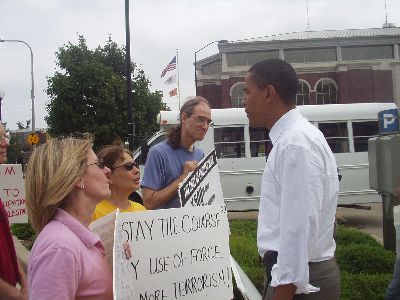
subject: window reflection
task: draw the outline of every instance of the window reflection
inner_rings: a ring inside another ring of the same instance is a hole
[[[269,130],[265,128],[256,128],[250,127],[250,145],[251,157],[263,157],[268,156],[272,148],[272,144],[269,138]]]
[[[324,135],[333,153],[344,153],[349,152],[349,142],[347,124],[346,122],[339,122],[335,123],[317,123],[320,130]]]
[[[373,137],[378,136],[379,132],[378,125],[378,121],[369,121],[365,122],[352,122],[353,132],[354,146],[355,152],[364,152],[368,151],[368,139]]]
[[[221,128],[214,128],[214,135],[215,147],[217,155],[217,158],[232,158],[245,157],[245,150],[244,131],[244,127],[223,127]]]

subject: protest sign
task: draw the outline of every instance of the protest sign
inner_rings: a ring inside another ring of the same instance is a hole
[[[117,210],[113,212],[102,217],[90,223],[89,228],[92,232],[96,233],[100,238],[103,244],[107,261],[112,265],[113,263],[113,255],[114,235],[116,215]]]
[[[161,300],[187,299],[196,300],[216,299],[221,300],[233,299],[231,268],[228,231],[229,231],[226,207],[225,205],[207,205],[200,207],[192,207],[129,213],[117,213],[115,229],[113,275],[114,273],[114,299]]]
[[[17,223],[28,223],[25,195],[24,182],[22,170],[22,166],[19,164],[2,164],[0,167],[0,200],[3,204],[8,215],[9,220],[10,224]]]
[[[179,186],[179,196],[183,207],[184,206],[201,206],[213,204],[224,204],[224,200],[221,185],[215,149],[212,149],[199,163],[198,168],[187,177],[185,179]]]

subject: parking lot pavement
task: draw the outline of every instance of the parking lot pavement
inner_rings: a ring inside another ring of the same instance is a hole
[[[382,214],[382,203],[373,203],[367,205],[371,207],[371,210],[349,208],[337,207],[337,217],[339,224],[343,224],[343,225],[356,228],[363,232],[368,233],[378,241],[383,244]],[[252,211],[250,212],[228,212],[228,220],[257,220],[258,215],[258,211]]]
[[[337,208],[337,218],[339,223],[348,226],[356,228],[363,232],[368,233],[382,244],[383,244],[383,228],[382,203],[373,203],[367,205],[371,207],[371,210],[357,209],[349,208],[345,208],[341,207]]]
[[[258,211],[251,211],[249,212],[228,212],[228,219],[231,220],[257,220],[258,216]]]

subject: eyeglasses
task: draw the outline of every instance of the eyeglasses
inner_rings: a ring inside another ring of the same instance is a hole
[[[212,121],[211,119],[208,119],[204,117],[198,116],[193,116],[192,114],[192,117],[200,124],[198,125],[202,125],[207,124],[207,126],[211,126],[209,125],[213,122]]]
[[[9,132],[4,133],[6,134],[0,135],[0,144],[1,144],[7,140],[9,142],[11,137],[10,132]]]
[[[123,167],[128,171],[130,171],[134,168],[132,167],[139,168],[139,164],[135,161],[132,162],[128,163],[127,163],[123,165],[111,168],[112,170]]]
[[[99,160],[98,162],[95,162],[87,165],[87,166],[96,165],[101,169],[104,169],[106,166],[103,160]]]

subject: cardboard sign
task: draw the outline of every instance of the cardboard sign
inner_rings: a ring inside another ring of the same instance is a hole
[[[210,299],[227,300],[233,298],[232,280],[228,233],[229,229],[226,207],[225,205],[209,205],[200,207],[192,207],[129,213],[117,213],[115,229],[113,269],[114,279],[114,299],[161,300],[175,300],[180,299],[203,300]]]
[[[213,204],[224,204],[224,200],[221,185],[215,149],[213,149],[200,161],[197,169],[186,177],[184,181],[180,184],[179,191],[179,196],[183,207],[184,206],[201,206]]]
[[[22,166],[19,164],[2,164],[0,167],[0,200],[3,204],[8,215],[10,224],[17,223],[28,223],[25,195],[23,174],[22,171]]]

